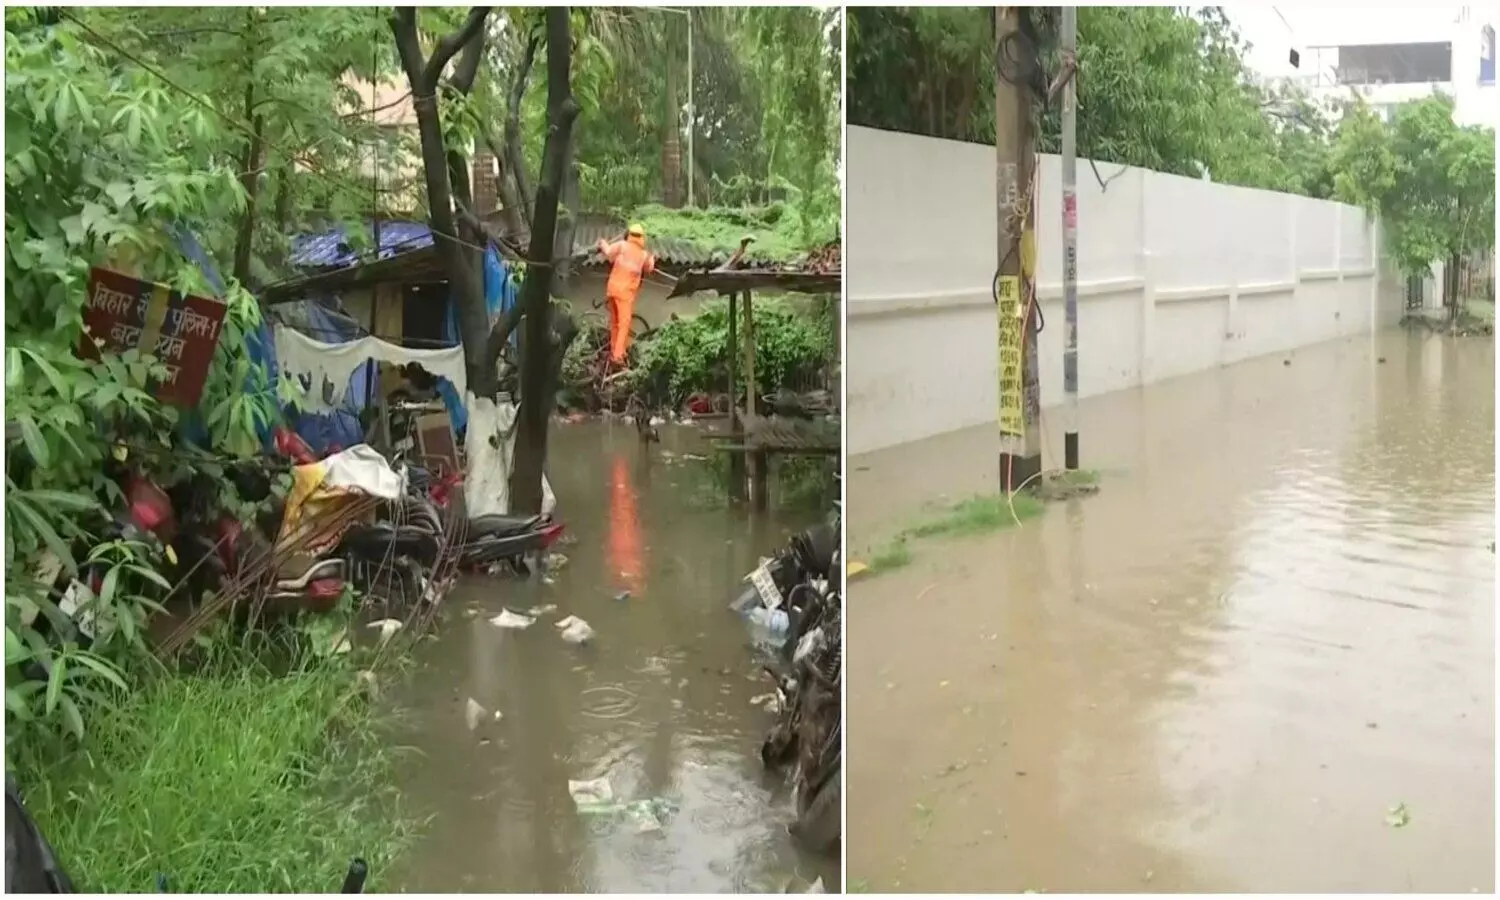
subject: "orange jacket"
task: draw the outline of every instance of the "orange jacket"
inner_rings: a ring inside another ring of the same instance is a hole
[[[606,295],[633,301],[638,293],[643,276],[655,271],[655,257],[646,250],[644,238],[631,236],[625,240],[608,243],[600,240],[600,249],[606,260],[613,264],[606,288]]]

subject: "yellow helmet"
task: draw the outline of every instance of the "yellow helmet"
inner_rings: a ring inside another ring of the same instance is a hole
[[[642,224],[634,223],[629,226],[627,233],[631,236],[645,237],[645,230]]]

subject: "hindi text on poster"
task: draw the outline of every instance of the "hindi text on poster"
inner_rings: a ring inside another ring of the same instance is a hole
[[[186,407],[197,406],[216,349],[227,306],[220,301],[180,293],[159,285],[98,267],[91,270],[83,318],[87,331],[80,344],[79,355],[86,359],[99,359],[101,349],[120,353],[149,342],[152,354],[167,367],[167,376],[154,386],[154,394],[164,402]]]
[[[999,428],[1003,437],[1024,437],[1025,423],[1023,413],[1024,389],[1023,364],[1023,343],[1024,339],[1023,316],[1020,301],[1020,278],[1016,276],[999,276],[997,284],[999,331],[998,359],[999,375]]]

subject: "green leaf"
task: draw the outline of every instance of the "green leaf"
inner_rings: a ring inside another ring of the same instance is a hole
[[[161,587],[165,590],[170,591],[172,586],[165,577],[155,570],[144,566],[130,565],[126,567],[133,573]]]
[[[93,654],[81,651],[71,656],[71,658],[82,664],[94,673],[122,691],[128,690],[128,686],[118,669],[103,659]]]
[[[98,596],[100,606],[107,608],[113,605],[118,585],[120,566],[116,566],[109,569],[104,578]]]
[[[49,716],[55,712],[62,697],[64,685],[67,674],[67,656],[59,656],[54,659],[48,679],[45,700],[45,713]]]
[[[97,508],[97,502],[91,497],[83,494],[62,491],[41,489],[25,491],[25,496],[38,504],[60,510],[72,512],[86,512]]]
[[[66,542],[59,536],[51,524],[44,519],[19,491],[10,490],[6,499],[7,514],[14,510],[18,518],[23,519],[34,534],[63,564],[68,572],[77,573],[77,565]],[[7,527],[7,538],[11,529]]]
[[[72,395],[70,385],[63,377],[60,371],[49,361],[34,350],[26,349],[25,354],[30,357],[43,374],[53,389],[64,402],[70,400]]]
[[[49,448],[34,418],[28,413],[24,413],[17,417],[17,422],[21,430],[23,441],[28,451],[38,466],[45,468],[50,464],[51,457]]]
[[[74,101],[73,92],[70,85],[64,85],[62,89],[58,91],[53,108],[53,118],[59,130],[65,130],[72,116]]]
[[[118,209],[128,208],[132,202],[133,192],[132,188],[127,182],[117,181],[109,184],[105,187],[105,192]]]
[[[77,740],[82,740],[85,733],[84,723],[81,713],[73,699],[64,694],[60,699],[60,706],[65,727]]]
[[[32,653],[8,625],[5,632],[5,665],[9,667],[17,665],[32,658]]]

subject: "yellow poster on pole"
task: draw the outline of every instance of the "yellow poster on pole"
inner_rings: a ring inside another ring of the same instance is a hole
[[[999,402],[999,429],[1002,436],[1024,438],[1025,426],[1023,410],[1024,396],[1023,368],[1024,314],[1021,302],[1020,277],[1001,275],[997,283]]]

